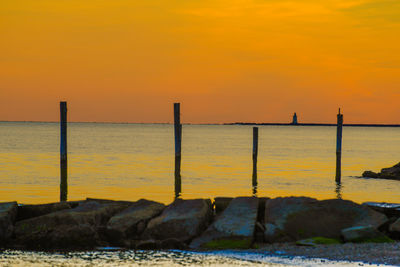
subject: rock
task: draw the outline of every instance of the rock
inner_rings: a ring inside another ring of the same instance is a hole
[[[394,223],[390,225],[389,230],[390,231],[395,232],[399,232],[400,234],[400,218],[398,219],[394,222]]]
[[[88,198],[87,197],[86,202],[96,202],[100,204],[118,204],[130,206],[131,205],[136,202],[130,201],[115,200],[103,199],[92,198]]]
[[[43,236],[44,240],[40,240],[40,243],[35,237],[29,240],[33,243],[28,243],[29,247],[33,248],[48,249],[56,248],[71,249],[89,249],[102,244],[96,231],[95,227],[85,224],[81,224],[79,225],[62,225],[59,227],[53,229],[52,232]]]
[[[400,218],[398,219],[389,226],[389,230],[391,237],[398,239],[400,239]]]
[[[400,162],[392,167],[388,168],[383,168],[380,173],[376,173],[371,171],[366,171],[361,175],[364,177],[374,178],[391,179],[396,180],[400,180]]]
[[[86,248],[92,245],[97,245],[98,237],[97,230],[100,226],[104,226],[113,215],[126,208],[127,204],[116,203],[100,204],[94,201],[81,202],[79,206],[73,209],[67,209],[17,222],[15,226],[15,234],[17,243],[25,245],[31,248],[72,248],[81,247]]]
[[[341,243],[340,240],[336,239],[321,237],[311,237],[313,238],[304,239],[297,241],[296,240],[296,245],[303,246],[314,246],[312,247],[322,244],[326,245],[333,244],[339,244]]]
[[[216,215],[218,215],[222,213],[228,206],[230,202],[231,202],[233,198],[231,197],[217,197],[214,199],[214,203]]]
[[[13,233],[13,229],[14,229],[13,225],[15,221],[17,214],[17,202],[8,202],[4,203],[0,203],[0,246],[6,244],[11,237]]]
[[[341,233],[345,242],[380,242],[378,243],[385,242],[391,242],[392,240],[387,237],[382,233],[377,230],[373,227],[369,225],[367,226],[357,226],[344,229],[342,229]]]
[[[267,242],[278,242],[293,241],[318,236],[337,239],[340,238],[342,229],[356,226],[363,226],[370,225],[375,228],[377,228],[388,220],[386,216],[369,208],[347,200],[335,199],[319,201],[315,199],[303,197],[288,197],[267,200],[265,214],[265,221],[266,231],[264,237]]]
[[[188,200],[176,199],[173,203],[164,210],[161,215],[152,219],[148,224],[146,229],[142,235],[142,239],[147,239],[162,240],[171,238],[175,238],[183,242],[189,241],[190,240],[201,233],[208,225],[212,217],[211,201],[208,199],[198,199]]]
[[[253,241],[253,238],[257,216],[258,206],[258,199],[254,197],[239,197],[232,200],[229,205],[210,227],[199,237],[193,240],[190,245],[191,248],[249,248]]]
[[[379,174],[372,171],[364,171],[362,175],[362,177],[369,178],[378,178],[379,176]]]
[[[169,239],[162,240],[160,244],[160,248],[163,249],[183,249],[187,248],[186,244],[177,239],[173,238],[169,238]]]
[[[400,180],[400,162],[392,167],[388,168],[383,168],[379,176],[382,178],[389,179],[393,179]]]
[[[107,229],[113,233],[113,234],[122,238],[138,239],[144,230],[149,220],[158,215],[165,209],[165,205],[157,202],[142,199],[136,202],[135,202],[128,208],[115,215],[108,221],[107,225]]]
[[[137,245],[136,244],[136,249],[141,250],[156,250],[160,248],[160,242],[155,240],[146,240],[142,241],[139,241]]]
[[[379,212],[383,213],[390,218],[391,217],[400,217],[400,204],[396,203],[375,202],[374,202],[366,202],[362,204],[365,205],[372,209],[373,209]]]
[[[18,210],[17,221],[28,219],[40,216],[54,212],[66,209],[71,209],[70,203],[66,202],[56,202],[58,203],[54,203],[35,205],[24,205],[18,206]]]

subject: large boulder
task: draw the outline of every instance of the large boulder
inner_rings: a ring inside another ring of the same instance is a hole
[[[132,204],[132,205],[128,208],[115,215],[108,221],[107,226],[108,233],[115,238],[120,239],[138,239],[144,230],[149,220],[160,214],[164,209],[166,205],[156,202],[142,199]]]
[[[193,240],[190,245],[191,248],[249,248],[253,241],[255,226],[257,220],[258,206],[259,203],[258,198],[252,197],[239,197],[232,200],[224,211],[206,231],[199,237]]]
[[[391,179],[396,180],[400,180],[400,163],[388,168],[383,168],[380,173],[376,173],[371,171],[365,171],[362,175],[363,177],[374,178]]]
[[[58,211],[66,209],[71,209],[71,205],[67,202],[58,202],[54,203],[35,205],[22,205],[18,206],[18,210],[17,221],[24,220],[44,215]]]
[[[173,203],[164,210],[160,216],[154,218],[148,223],[147,227],[142,236],[142,239],[162,240],[172,238],[178,239],[179,241],[186,242],[199,235],[208,225],[212,217],[211,201],[208,199],[198,199],[188,200],[176,199]]]
[[[7,202],[5,203],[0,203],[0,246],[5,245],[6,243],[11,237],[13,233],[13,229],[14,229],[13,225],[15,221],[17,213],[17,202]]]
[[[94,201],[87,201],[79,204],[79,206],[73,209],[67,209],[17,222],[15,226],[16,243],[31,248],[40,248],[44,249],[53,248],[87,248],[92,246],[98,244],[97,228],[105,225],[112,216],[126,208],[128,204],[112,203],[101,204]]]
[[[370,225],[376,229],[387,221],[387,217],[383,214],[375,211],[367,207],[347,200],[335,199],[319,201],[313,198],[301,197],[288,197],[272,199],[267,201],[265,209],[265,233],[264,237],[267,242],[275,242],[294,241],[317,236],[331,238],[340,238],[342,229],[357,226],[365,226]]]

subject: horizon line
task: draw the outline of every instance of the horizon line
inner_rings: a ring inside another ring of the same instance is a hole
[[[272,125],[280,126],[278,125],[285,126],[335,126],[338,124],[334,123],[307,122],[294,124],[289,122],[288,123],[284,122],[235,122],[213,123],[193,123],[187,122],[181,124],[186,125],[262,125],[267,125],[274,126]],[[68,121],[68,123],[89,123],[112,124],[169,124],[173,125],[173,122],[122,122],[100,121]],[[400,127],[400,123],[344,123],[343,126],[373,126]],[[15,122],[38,123],[58,123],[61,121],[43,121],[23,120],[19,121],[17,120],[0,120],[0,122]]]

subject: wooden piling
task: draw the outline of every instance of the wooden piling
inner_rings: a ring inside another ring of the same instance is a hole
[[[67,199],[68,187],[67,179],[68,175],[67,168],[67,102],[62,101],[61,103],[60,101],[60,201],[66,201]]]
[[[180,157],[175,157],[175,198],[179,198],[181,195],[182,188],[181,187],[181,161]]]
[[[256,196],[257,194],[257,183],[258,185],[257,178],[257,171],[258,145],[258,127],[253,127],[253,149],[252,153],[253,165],[252,184],[253,192],[253,196]]]
[[[174,124],[175,146],[175,197],[177,198],[180,196],[181,192],[181,152],[182,130],[182,126],[180,120],[180,103],[174,103]]]
[[[174,103],[174,124],[175,142],[175,156],[181,156],[181,149],[182,131],[182,127],[180,121],[180,103]]]
[[[340,109],[339,107],[339,112],[337,116],[337,137],[336,156],[336,182],[339,183],[341,182],[341,164],[342,144],[342,139],[343,119],[343,114],[340,113]]]

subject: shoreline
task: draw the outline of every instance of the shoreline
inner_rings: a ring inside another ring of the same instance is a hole
[[[218,123],[186,123],[181,124],[183,125],[192,125],[205,126],[209,125],[216,126],[238,126],[242,125],[247,126],[300,126],[322,126],[335,127],[338,125],[335,123],[299,123],[295,124],[291,123],[270,123],[264,122],[260,123],[248,122],[219,123]],[[149,125],[174,125],[174,123],[170,122],[118,122],[98,121],[100,122],[92,121],[69,121],[68,124],[86,124],[84,123],[93,124],[118,124]],[[350,123],[348,124],[343,124],[343,126],[348,127],[388,127],[392,127],[396,128],[400,127],[400,124],[383,124],[365,123],[367,124],[359,123]],[[60,121],[0,121],[0,123],[41,123],[58,124]]]
[[[250,125],[271,126],[333,126],[337,127],[337,124],[333,123],[299,123],[295,124],[291,123],[244,123],[239,122],[235,123],[226,123],[222,125]],[[395,127],[400,127],[400,124],[356,124],[352,123],[354,124],[343,124],[343,126],[350,127]]]
[[[256,249],[244,249],[240,250],[236,249],[224,250],[178,250],[174,249],[166,250],[135,250],[129,249],[89,250],[59,250],[49,251],[12,249],[0,250],[0,263],[5,262],[13,266],[13,259],[25,254],[33,256],[39,265],[40,263],[40,257],[44,257],[43,262],[49,263],[52,260],[59,262],[61,257],[65,256],[66,260],[73,258],[84,261],[91,255],[96,254],[97,259],[102,254],[108,257],[113,254],[117,255],[124,254],[128,255],[162,253],[167,258],[174,259],[173,255],[177,253],[185,255],[212,257],[219,257],[236,260],[243,262],[254,263],[254,265],[267,264],[279,265],[324,266],[328,265],[351,266],[378,266],[382,265],[387,266],[396,266],[400,265],[400,242],[394,243],[369,243],[362,244],[350,243],[334,245],[319,245],[315,247],[298,246],[292,243],[258,244],[260,247]],[[16,266],[22,266],[20,261]],[[71,261],[68,265],[74,265]],[[207,261],[207,257],[202,259]]]

